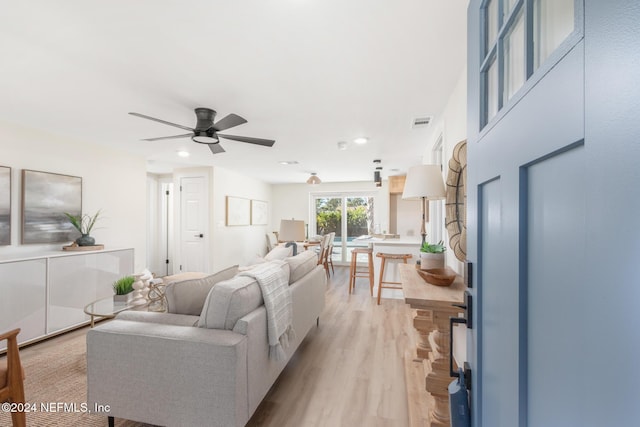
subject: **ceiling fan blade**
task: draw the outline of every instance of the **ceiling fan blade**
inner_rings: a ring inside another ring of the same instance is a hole
[[[266,139],[257,138],[241,136],[227,135],[221,134],[217,134],[217,136],[227,139],[259,145],[266,146],[270,147],[274,145],[275,141]]]
[[[193,136],[193,132],[188,134],[176,135],[172,136],[158,137],[154,138],[142,139],[144,141],[154,141],[163,140],[180,138],[184,138]]]
[[[186,126],[181,125],[173,123],[159,119],[141,114],[133,112],[129,112],[128,114],[138,117],[154,121],[179,128],[190,131],[193,131],[193,129]]]
[[[213,127],[216,131],[219,131],[227,129],[243,124],[247,122],[247,120],[233,113],[226,116],[214,124]]]
[[[208,144],[209,147],[212,153],[215,154],[221,153],[225,152],[225,151],[222,146],[221,147],[219,143],[214,143],[216,144]]]

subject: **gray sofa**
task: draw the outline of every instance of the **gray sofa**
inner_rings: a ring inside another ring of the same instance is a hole
[[[312,252],[304,252],[288,259],[282,267],[288,269],[293,308],[293,325],[296,337],[285,351],[287,359],[278,361],[269,358],[266,312],[258,284],[254,279],[238,276],[215,284],[207,295],[201,315],[128,311],[119,314],[114,321],[103,323],[87,333],[87,403],[94,413],[164,426],[244,426],[250,418],[307,333],[314,327],[324,306],[326,278],[323,267],[317,265],[317,257]]]

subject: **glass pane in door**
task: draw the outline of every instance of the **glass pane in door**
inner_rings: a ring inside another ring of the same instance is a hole
[[[489,0],[486,7],[486,31],[485,50],[485,54],[487,54],[495,42],[497,37],[499,27],[498,20],[498,0]]]
[[[345,256],[344,261],[351,260],[351,251],[356,247],[368,247],[368,240],[360,240],[356,238],[373,234],[374,230],[374,208],[373,197],[346,197],[346,206],[347,216],[346,227]]]
[[[506,103],[517,91],[524,83],[526,79],[525,54],[525,38],[523,14],[520,13],[511,29],[504,39],[504,80],[503,103]]]
[[[316,198],[316,228],[315,233],[318,235],[323,235],[332,232],[336,232],[336,236],[341,235],[342,202],[341,198]]]
[[[486,122],[488,122],[497,114],[499,106],[498,103],[498,69],[497,62],[494,58],[485,74],[485,87],[486,95],[485,93],[486,107]]]
[[[534,69],[537,69],[574,29],[574,0],[534,0],[533,26],[534,32]]]
[[[315,235],[324,235],[332,232],[336,232],[334,242],[334,248],[332,258],[335,261],[341,261],[341,247],[340,243],[342,234],[342,197],[319,197],[315,199],[316,226]]]

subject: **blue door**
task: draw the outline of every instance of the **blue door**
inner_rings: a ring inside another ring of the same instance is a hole
[[[468,335],[468,356],[472,371],[472,417],[474,426],[491,427],[619,426],[640,425],[640,375],[635,366],[640,357],[640,202],[640,6],[637,0],[600,1],[596,0],[471,0],[468,12],[468,258],[473,264],[474,327]]]

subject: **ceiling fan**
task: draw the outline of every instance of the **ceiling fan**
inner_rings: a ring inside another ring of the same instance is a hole
[[[243,142],[270,147],[274,145],[275,141],[271,140],[251,137],[220,134],[218,132],[224,130],[246,123],[248,121],[233,113],[228,115],[215,123],[213,121],[217,111],[207,108],[195,108],[195,112],[197,119],[195,129],[138,113],[132,112],[128,114],[179,128],[189,131],[191,133],[171,136],[142,139],[145,141],[155,141],[160,140],[191,137],[192,140],[198,143],[207,144],[213,154],[221,153],[226,151],[219,145],[219,138],[223,138]]]

